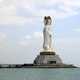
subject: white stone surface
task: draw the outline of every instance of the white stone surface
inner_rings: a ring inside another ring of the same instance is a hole
[[[48,25],[44,25],[43,34],[44,41],[43,44],[43,49],[48,51],[51,50],[52,50],[52,35],[51,28],[51,24],[46,24]]]

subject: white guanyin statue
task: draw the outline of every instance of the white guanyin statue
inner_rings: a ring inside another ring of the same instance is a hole
[[[52,21],[50,16],[45,16],[44,19],[44,23],[43,36],[44,40],[43,45],[43,49],[47,51],[51,50],[52,48],[52,38],[51,29],[51,25]]]

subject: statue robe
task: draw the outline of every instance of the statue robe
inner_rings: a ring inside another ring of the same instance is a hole
[[[46,25],[43,30],[43,35],[44,39],[43,48],[45,50],[50,50],[52,46],[51,47],[52,42],[52,38],[51,31],[51,25]]]

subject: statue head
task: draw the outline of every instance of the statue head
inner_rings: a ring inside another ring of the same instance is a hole
[[[52,21],[50,16],[45,16],[44,19],[44,25],[51,25]]]

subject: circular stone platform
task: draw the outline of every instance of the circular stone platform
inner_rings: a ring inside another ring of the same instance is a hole
[[[37,56],[34,61],[34,64],[62,64],[62,62],[61,58],[57,55],[56,54],[55,52],[40,52],[40,55]]]

